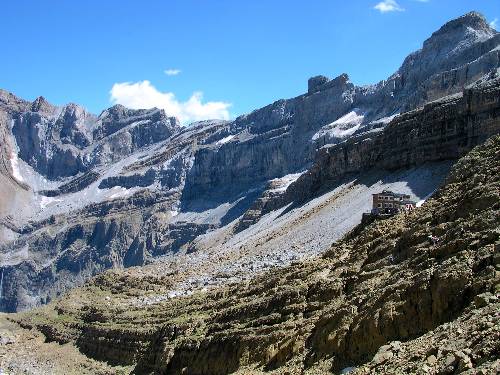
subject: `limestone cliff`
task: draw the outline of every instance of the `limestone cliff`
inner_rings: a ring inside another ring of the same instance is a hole
[[[316,159],[312,167],[288,188],[283,202],[302,201],[310,197],[347,174],[376,168],[389,170],[403,168],[434,161],[458,158],[475,146],[500,131],[500,75],[493,74],[486,79],[466,88],[463,93],[451,96],[426,104],[423,108],[405,113],[395,118],[381,131],[374,131],[355,136],[337,145],[328,145],[321,148],[316,155]]]

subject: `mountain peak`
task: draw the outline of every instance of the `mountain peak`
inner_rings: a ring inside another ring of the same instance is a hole
[[[2,89],[0,89],[0,110],[3,110],[9,113],[21,110],[26,110],[30,103],[26,101],[19,98],[10,92]]]
[[[31,111],[36,112],[51,112],[53,111],[55,107],[46,100],[43,96],[39,96],[32,102],[31,107]]]
[[[467,44],[485,40],[491,38],[497,33],[488,23],[483,15],[474,11],[461,16],[446,23],[438,30],[431,35],[431,37],[424,42],[424,49],[431,48],[440,48],[444,43],[448,47],[465,43]]]
[[[457,18],[446,23],[443,28],[449,25],[458,25],[471,27],[475,29],[490,29],[490,27],[484,16],[480,13],[475,11],[470,12],[465,14]]]
[[[346,73],[342,73],[342,74],[332,79],[322,75],[311,77],[308,81],[308,94],[312,94],[321,90],[330,88],[334,87],[335,88],[345,89],[347,85],[351,84],[349,78],[349,77]]]
[[[484,16],[478,12],[472,11],[448,22],[441,27],[436,33],[454,31],[460,29],[468,28],[473,30],[485,32],[495,34],[495,30],[491,28],[491,27]]]

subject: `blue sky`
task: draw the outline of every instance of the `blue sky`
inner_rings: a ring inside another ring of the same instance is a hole
[[[490,22],[500,18],[500,0],[353,0],[349,1],[331,0],[306,1],[262,0],[247,1],[223,0],[133,1],[129,0],[41,1],[16,0],[2,3],[2,57],[0,61],[0,87],[29,100],[42,95],[55,104],[74,102],[81,104],[95,114],[117,101],[133,107],[162,105],[185,122],[212,116],[233,117],[268,104],[278,99],[296,96],[306,91],[307,78],[321,73],[331,77],[347,72],[355,84],[373,83],[385,78],[397,69],[406,55],[419,48],[427,37],[447,21],[472,10],[482,12]]]

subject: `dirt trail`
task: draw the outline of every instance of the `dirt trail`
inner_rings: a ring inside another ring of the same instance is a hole
[[[47,343],[44,336],[39,332],[34,330],[27,330],[22,328],[17,324],[9,320],[7,314],[0,314],[0,374],[24,374],[41,375],[52,374],[56,375],[87,374],[97,374],[101,375],[110,374],[129,373],[131,369],[121,368],[112,368],[86,357],[82,354],[71,344],[67,344],[61,345],[54,342]]]

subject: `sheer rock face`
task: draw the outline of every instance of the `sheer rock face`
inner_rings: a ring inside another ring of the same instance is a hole
[[[308,165],[313,158],[315,146],[311,141],[312,136],[322,125],[335,120],[351,108],[353,104],[354,86],[348,79],[347,75],[342,75],[323,84],[320,91],[287,100],[280,100],[268,106],[236,119],[233,124],[234,129],[241,129],[233,140],[219,148],[203,148],[197,151],[193,167],[188,176],[186,186],[185,197],[189,199],[196,196],[208,195],[212,198],[234,193],[234,186],[240,191],[258,183],[293,172]]]
[[[19,149],[19,157],[32,166],[36,171],[50,179],[71,176],[87,171],[92,167],[117,161],[144,147],[163,141],[170,137],[180,126],[175,118],[168,118],[162,110],[128,110],[121,106],[117,106],[105,111],[98,117],[90,114],[81,107],[75,104],[69,104],[60,109],[50,106],[42,99],[37,99],[31,106],[31,111],[19,113],[13,117],[13,127],[12,131]]]
[[[408,167],[434,161],[457,158],[469,151],[471,147],[481,143],[491,136],[500,132],[500,76],[494,75],[492,79],[478,83],[464,90],[463,94],[444,98],[426,105],[421,109],[409,112],[395,118],[381,133],[368,133],[356,136],[339,145],[325,146],[317,152],[316,160],[312,167],[294,183],[290,186],[284,199],[289,202],[297,200],[302,201],[313,196],[320,189],[348,174],[376,168],[389,170]]]
[[[461,93],[465,86],[485,75],[487,81],[496,82],[492,72],[499,68],[500,34],[490,28],[480,15],[472,13],[450,22],[430,37],[421,49],[408,57],[393,76],[373,86],[356,87],[345,73],[333,79],[322,76],[310,78],[307,93],[291,99],[281,100],[230,121],[204,121],[182,128],[177,120],[158,109],[131,110],[117,104],[96,116],[74,103],[56,108],[41,96],[31,103],[0,90],[0,172],[2,195],[0,199],[0,273],[8,274],[12,281],[1,286],[0,310],[23,309],[44,302],[70,287],[107,268],[144,264],[156,256],[185,250],[193,238],[214,228],[226,225],[253,207],[243,220],[242,228],[257,222],[261,215],[280,206],[283,201],[304,199],[337,173],[366,168],[392,168],[457,157],[486,136],[497,131],[495,101],[484,87],[466,91],[463,98],[452,98],[440,104],[430,104],[422,110],[397,117],[387,128],[390,135],[385,138],[373,134],[387,126],[392,116],[449,94]],[[312,168],[286,191],[264,193],[259,201],[254,202],[270,180],[301,172]],[[425,137],[426,128],[421,123],[434,129],[435,136]],[[348,140],[338,148],[324,145],[338,144]],[[414,154],[404,150],[417,146]],[[458,119],[451,125],[448,116]],[[467,132],[478,130],[477,137]],[[319,165],[329,165],[324,172]],[[494,82],[491,91],[497,93]]]

